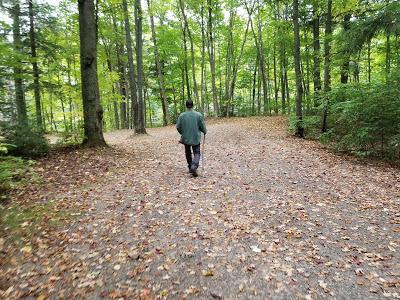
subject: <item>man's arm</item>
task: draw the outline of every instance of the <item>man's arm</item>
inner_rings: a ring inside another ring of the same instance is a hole
[[[181,122],[181,116],[179,116],[176,124],[176,128],[179,133],[182,134],[182,130],[181,125],[182,127]]]
[[[207,132],[207,131],[203,115],[200,114],[200,131],[204,133],[205,135]]]

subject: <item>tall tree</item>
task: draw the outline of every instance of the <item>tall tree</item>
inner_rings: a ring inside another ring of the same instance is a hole
[[[36,38],[34,22],[34,17],[33,2],[32,0],[28,0],[29,18],[30,29],[29,33],[30,37],[30,44],[31,50],[32,64],[34,83],[34,93],[36,113],[36,120],[38,128],[41,130],[43,129],[42,115],[41,110],[40,87],[39,84],[39,72],[37,60],[36,47]]]
[[[349,53],[347,46],[344,50],[343,56],[343,60],[341,68],[341,83],[345,84],[348,82],[349,74],[349,69],[350,51]],[[344,15],[343,22],[343,28],[344,34],[348,34],[348,33],[350,29],[350,24],[351,14],[348,13]]]
[[[193,91],[195,103],[198,104],[198,93],[196,76],[195,63],[195,59],[194,44],[192,34],[190,30],[188,20],[185,11],[184,3],[183,0],[179,0],[179,4],[181,11],[184,23],[184,28],[185,28],[188,35],[190,45],[191,59],[192,76],[193,84]]]
[[[331,60],[330,53],[330,45],[332,33],[332,0],[328,0],[327,5],[326,22],[325,27],[324,50],[324,90],[325,94],[331,89],[330,84],[331,86],[330,64]],[[327,122],[328,110],[329,98],[325,95],[324,104],[323,116],[322,127],[322,132],[326,132],[327,128]]]
[[[211,77],[212,88],[213,102],[214,113],[217,117],[218,116],[220,115],[219,108],[217,92],[216,83],[215,60],[215,53],[213,37],[214,32],[213,31],[213,5],[212,0],[207,0],[208,12],[208,27],[207,25],[208,33],[208,48],[209,58]]]
[[[320,17],[317,12],[317,8],[315,2],[313,5],[313,18],[312,22],[313,26],[313,64],[314,62],[313,69],[314,94],[314,105],[318,105],[318,93],[320,92],[321,88],[320,62],[320,37],[319,33],[320,29]]]
[[[140,0],[135,0],[135,9],[136,41],[136,47],[137,69],[137,89],[138,93],[137,110],[137,115],[138,119],[136,123],[135,129],[135,133],[140,134],[146,134],[145,125],[145,109],[146,109],[143,98],[143,43],[142,32],[143,14]]]
[[[205,74],[206,71],[205,66],[205,60],[206,56],[205,52],[206,44],[205,25],[204,18],[204,2],[202,2],[201,9],[201,35],[202,39],[201,58],[201,81],[200,85],[201,93],[200,91],[201,110],[204,114],[205,110],[205,87],[206,89]]]
[[[126,0],[122,0],[122,4],[124,17],[125,33],[126,42],[126,46],[128,61],[128,78],[130,93],[131,101],[131,105],[132,115],[134,127],[136,130],[138,119],[138,94],[137,92],[135,68],[133,58],[133,50],[131,32],[127,2]]]
[[[153,13],[151,6],[150,0],[147,0],[148,8],[149,12],[151,29],[153,45],[154,47],[154,56],[156,69],[158,77],[160,91],[161,101],[163,113],[163,123],[165,127],[170,122],[169,119],[169,111],[168,102],[165,89],[164,80],[164,76],[161,67],[159,56],[158,46],[156,34],[155,29]]]
[[[106,145],[103,135],[103,111],[100,104],[100,98],[97,71],[97,43],[96,38],[97,27],[95,13],[95,6],[93,0],[78,0],[79,17],[80,49],[81,72],[83,105],[84,117],[84,144],[91,147]]]
[[[302,122],[302,96],[303,92],[302,83],[302,76],[300,66],[300,44],[299,11],[299,0],[293,0],[293,15],[294,37],[294,60],[296,80],[296,116],[297,120],[296,125],[296,135],[300,137],[304,137],[304,128]]]
[[[252,19],[250,19],[250,23],[255,43],[257,50],[257,55],[259,62],[259,66],[261,75],[262,83],[263,94],[264,112],[265,113],[269,111],[268,87],[268,73],[266,69],[266,64],[264,46],[262,34],[262,30],[260,16],[260,6],[258,2],[257,9],[257,34],[255,32]],[[245,2],[247,12],[250,16],[252,13],[253,8],[249,8]]]
[[[20,28],[21,24],[20,19],[20,5],[19,0],[13,0],[13,5],[11,10],[12,14],[13,22],[13,44],[15,59],[13,71],[14,82],[15,88],[15,99],[17,111],[17,116],[18,124],[22,126],[27,125],[28,121],[26,104],[24,95],[22,74],[23,75],[21,58],[22,54],[22,48]]]

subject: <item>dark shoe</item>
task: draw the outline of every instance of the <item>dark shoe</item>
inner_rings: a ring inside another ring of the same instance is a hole
[[[189,172],[194,176],[192,177],[198,177],[197,171],[197,167],[194,165],[192,165]]]

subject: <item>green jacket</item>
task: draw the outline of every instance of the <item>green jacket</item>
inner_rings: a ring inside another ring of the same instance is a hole
[[[188,145],[196,145],[200,144],[201,140],[201,131],[206,135],[207,129],[202,114],[194,110],[190,110],[185,112],[180,115],[177,121],[176,127],[178,132],[182,135],[181,143]]]

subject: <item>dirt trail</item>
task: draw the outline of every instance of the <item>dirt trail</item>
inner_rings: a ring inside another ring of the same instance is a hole
[[[372,164],[361,163],[351,158],[337,156],[321,148],[318,143],[297,139],[287,135],[285,118],[252,118],[219,121],[209,124],[205,152],[205,165],[198,178],[192,178],[187,171],[182,144],[178,144],[178,135],[173,127],[149,129],[149,135],[132,137],[130,130],[106,134],[106,139],[113,149],[98,152],[80,151],[50,158],[52,162],[42,161],[38,167],[44,174],[58,164],[63,168],[35,194],[39,200],[56,199],[61,207],[74,208],[73,217],[52,231],[39,233],[31,239],[32,251],[17,253],[8,248],[14,258],[2,272],[1,286],[4,298],[28,297],[103,298],[234,299],[318,299],[322,298],[365,299],[400,298],[400,177],[398,169]],[[74,180],[77,174],[84,178]]]

